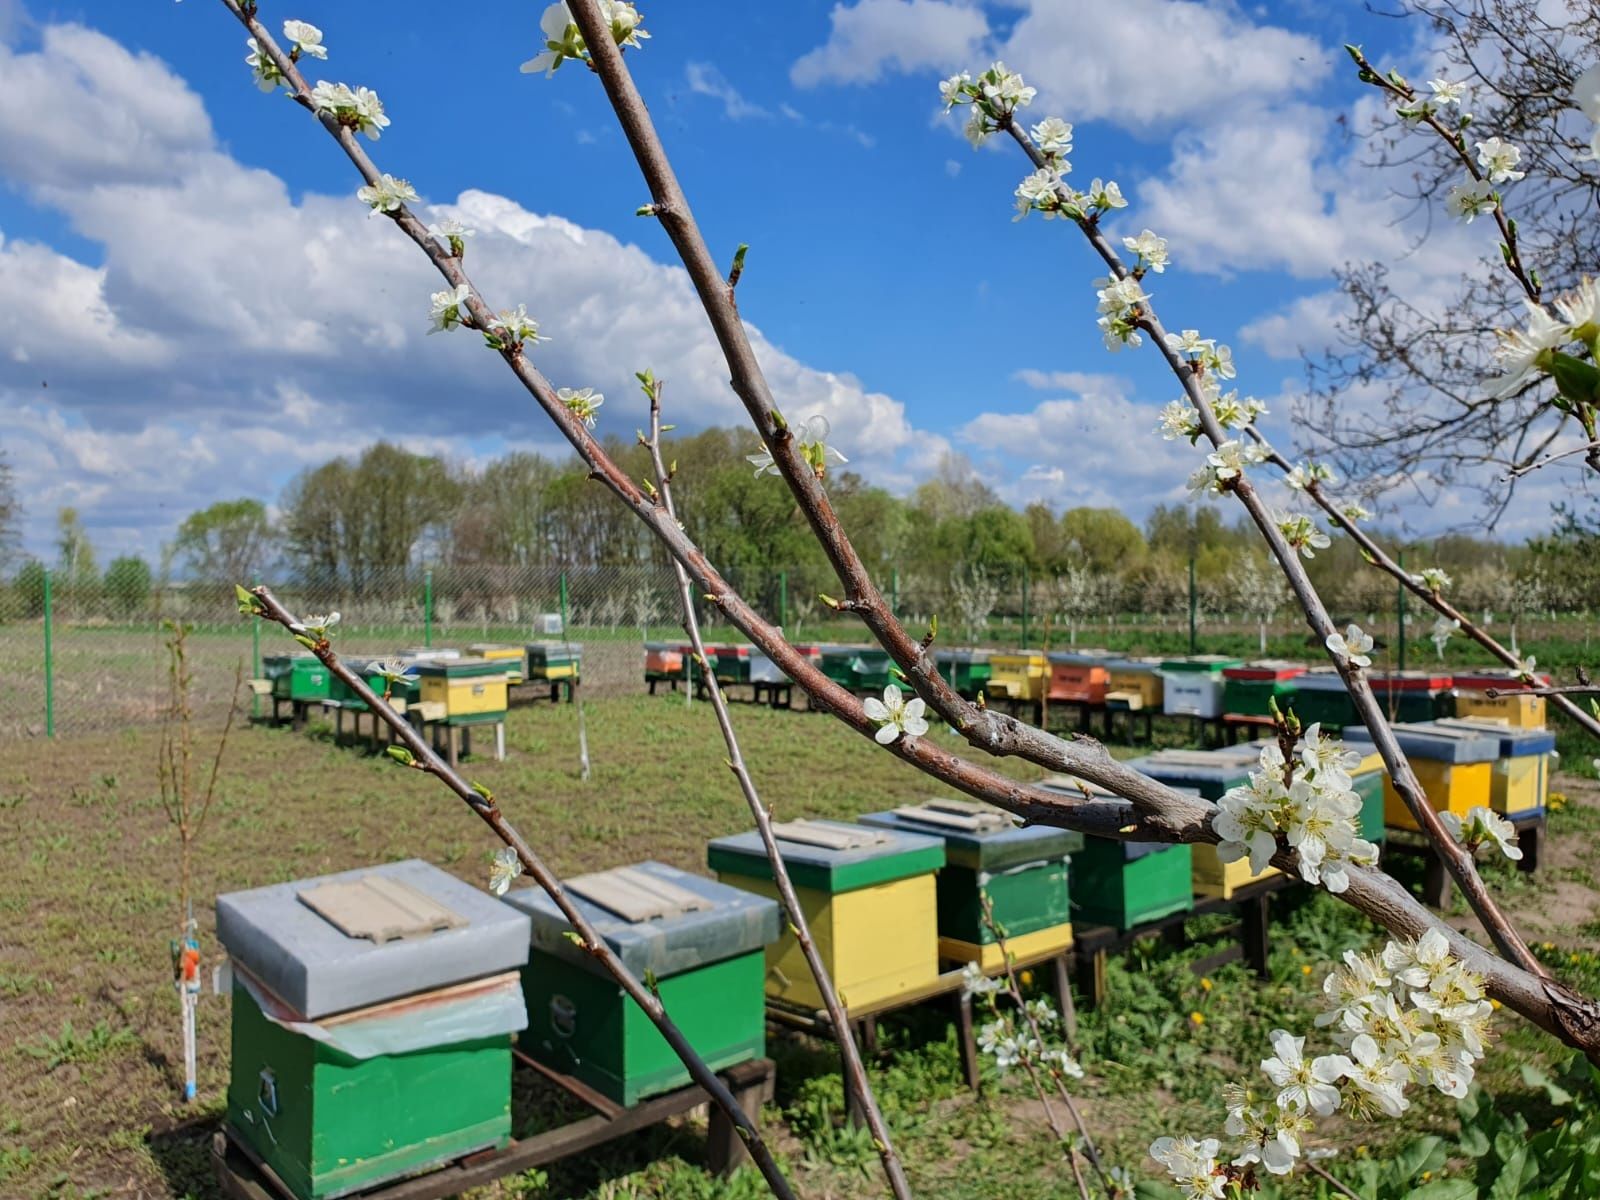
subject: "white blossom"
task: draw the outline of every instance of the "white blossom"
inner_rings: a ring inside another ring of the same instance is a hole
[[[270,93],[281,85],[286,84],[286,79],[270,56],[258,44],[255,37],[247,38],[247,45],[250,51],[245,61],[251,67],[255,83],[259,90]]]
[[[1150,297],[1143,289],[1139,280],[1130,275],[1120,278],[1106,277],[1095,280],[1098,302],[1098,311],[1114,317],[1127,315]]]
[[[508,845],[497,851],[492,860],[490,870],[490,889],[497,895],[505,895],[512,881],[523,873],[523,866],[517,852]]]
[[[970,97],[969,90],[972,81],[970,75],[963,71],[944,80],[939,85],[940,94],[947,111],[958,104],[969,102]]]
[[[352,89],[346,84],[319,81],[312,90],[312,104],[320,115],[330,116],[340,124],[364,134],[371,140],[378,140],[382,129],[391,125],[381,101],[375,92],[363,86]]]
[[[1588,68],[1575,80],[1571,96],[1573,102],[1591,122],[1600,123],[1600,62]]]
[[[1332,542],[1328,535],[1320,531],[1309,517],[1303,514],[1283,514],[1276,519],[1277,527],[1291,548],[1299,551],[1303,557],[1309,560],[1315,558],[1315,550],[1328,548]]]
[[[1449,942],[1439,930],[1431,928],[1415,941],[1389,941],[1382,953],[1382,961],[1394,981],[1415,989],[1426,989],[1435,973],[1440,971],[1450,960]]]
[[[1358,503],[1352,502],[1342,506],[1340,511],[1347,520],[1353,523],[1371,519],[1375,514],[1370,510]]]
[[[470,315],[466,310],[466,304],[472,293],[468,284],[460,284],[454,288],[431,294],[430,318],[432,323],[429,330],[430,334],[454,329],[461,325],[470,324]]]
[[[1452,577],[1441,568],[1434,567],[1425,569],[1413,576],[1413,580],[1436,594],[1453,585]]]
[[[1407,1073],[1402,1065],[1382,1055],[1374,1039],[1365,1033],[1356,1036],[1351,1043],[1350,1053],[1355,1061],[1343,1057],[1344,1076],[1360,1088],[1377,1107],[1390,1117],[1399,1117],[1410,1105],[1403,1093]]]
[[[564,0],[547,7],[541,17],[540,26],[544,48],[537,56],[521,65],[520,72],[528,74],[544,71],[549,77],[568,59],[588,61],[591,54]],[[620,0],[599,0],[601,14],[608,22],[613,41],[620,47],[639,48],[641,39],[648,39],[651,35],[640,27],[642,18],[633,4]]]
[[[1181,437],[1193,441],[1202,431],[1199,412],[1187,398],[1181,398],[1169,402],[1161,411],[1158,426],[1165,440],[1175,440]]]
[[[1446,811],[1440,813],[1440,820],[1453,839],[1474,849],[1485,841],[1494,843],[1509,860],[1518,861],[1523,858],[1523,852],[1517,845],[1517,831],[1510,821],[1483,805],[1471,808],[1464,819],[1457,813]]]
[[[1334,1056],[1327,1056],[1308,1061],[1303,1057],[1304,1037],[1296,1037],[1279,1028],[1269,1035],[1275,1056],[1262,1061],[1261,1067],[1278,1089],[1277,1103],[1280,1108],[1308,1109],[1324,1117],[1334,1112],[1339,1105],[1339,1091],[1336,1085],[1341,1075],[1340,1064]]]
[[[1010,71],[1003,62],[997,61],[983,74],[980,86],[981,94],[997,115],[1001,112],[1007,112],[1028,105],[1036,94],[1036,89],[1025,84],[1020,74]]]
[[[1440,616],[1434,622],[1430,629],[1429,636],[1435,646],[1437,655],[1442,659],[1446,645],[1451,637],[1460,627],[1460,620]]]
[[[1031,128],[1030,133],[1040,152],[1048,157],[1060,158],[1070,153],[1073,146],[1073,125],[1054,116],[1046,118]]]
[[[1468,225],[1477,217],[1492,214],[1498,203],[1493,187],[1487,180],[1469,180],[1452,186],[1447,192],[1445,202],[1447,212]]]
[[[1124,347],[1137,347],[1142,344],[1142,337],[1133,322],[1125,317],[1108,315],[1098,318],[1097,323],[1101,330],[1103,342],[1109,351],[1118,352]]]
[[[1217,1159],[1221,1143],[1213,1137],[1199,1141],[1188,1137],[1178,1139],[1163,1137],[1152,1143],[1149,1150],[1150,1156],[1164,1167],[1183,1192],[1185,1200],[1222,1200],[1226,1196],[1227,1178],[1220,1170]]]
[[[1550,352],[1569,341],[1571,331],[1566,324],[1554,318],[1543,305],[1529,298],[1523,298],[1529,319],[1527,329],[1498,330],[1500,342],[1494,353],[1504,373],[1487,383],[1491,396],[1503,398],[1522,390],[1533,376],[1549,362]]]
[[[1160,237],[1147,228],[1136,237],[1126,237],[1122,239],[1124,247],[1136,254],[1140,265],[1157,273],[1163,273],[1169,260],[1166,239]]]
[[[985,975],[981,967],[976,962],[970,962],[963,968],[962,979],[964,994],[968,996],[981,996],[994,994],[1003,990],[1006,985],[998,978]]]
[[[498,348],[507,348],[525,343],[536,343],[542,340],[537,323],[527,312],[524,304],[518,304],[515,309],[500,310],[490,322],[490,331]]]
[[[1521,679],[1530,682],[1536,682],[1536,671],[1537,661],[1536,657],[1531,655],[1519,660],[1515,669]]]
[[[863,704],[865,716],[881,725],[874,739],[882,745],[892,744],[903,733],[912,737],[927,734],[929,726],[924,717],[925,703],[920,697],[914,697],[908,701],[897,685],[892,682],[885,687],[881,701],[875,697],[868,697]]]
[[[596,424],[598,408],[602,406],[604,400],[603,393],[596,392],[593,388],[573,389],[561,388],[557,390],[557,398],[587,427],[592,429]]]
[[[464,240],[475,236],[476,230],[462,225],[456,218],[446,218],[428,227],[428,233],[448,246],[452,255],[459,258],[464,254]]]
[[[1042,211],[1047,219],[1061,215],[1061,203],[1057,190],[1061,176],[1056,168],[1045,168],[1034,172],[1023,179],[1015,191],[1018,213],[1014,220],[1020,220],[1035,209]]]
[[[802,458],[809,464],[820,479],[825,473],[827,464],[831,461],[843,464],[849,461],[840,451],[826,443],[831,431],[830,421],[822,414],[814,414],[805,420],[793,433]]]
[[[1477,161],[1488,177],[1489,182],[1496,184],[1518,181],[1524,177],[1525,172],[1515,169],[1521,158],[1521,149],[1497,137],[1492,137],[1475,144]]]
[[[1571,327],[1570,336],[1576,340],[1593,342],[1600,331],[1600,282],[1590,277],[1583,277],[1575,292],[1555,299],[1553,303],[1564,322]]]
[[[297,57],[312,57],[321,60],[327,58],[327,52],[322,43],[324,35],[319,28],[307,22],[296,20],[286,20],[282,25],[284,37],[290,44],[291,54]]]
[[[1233,362],[1231,350],[1227,345],[1217,345],[1206,353],[1204,359],[1207,369],[1222,379],[1233,379],[1236,375],[1236,370]]]
[[[1164,343],[1175,352],[1188,358],[1197,358],[1202,356],[1213,348],[1215,344],[1214,339],[1202,338],[1196,329],[1183,329],[1180,334],[1168,333],[1164,335]]]
[[[1091,183],[1087,193],[1091,205],[1105,211],[1126,207],[1127,201],[1123,196],[1118,184],[1114,181],[1102,181],[1096,177]]]
[[[308,634],[324,637],[328,637],[328,631],[338,625],[341,619],[341,614],[337,611],[333,611],[327,614],[313,614],[303,617],[298,623],[301,630]]]
[[[1078,1080],[1084,1077],[1084,1069],[1064,1046],[1044,1049],[1038,1056],[1040,1060],[1046,1067],[1057,1071],[1061,1074]]]
[[[1363,668],[1372,666],[1368,652],[1374,648],[1374,640],[1357,625],[1350,623],[1342,635],[1336,632],[1327,636],[1325,643],[1329,651],[1336,656],[1348,660],[1351,665]]]
[[[1441,79],[1434,79],[1429,81],[1429,86],[1434,93],[1433,100],[1442,105],[1460,105],[1465,95],[1467,87],[1466,82],[1451,82]]]

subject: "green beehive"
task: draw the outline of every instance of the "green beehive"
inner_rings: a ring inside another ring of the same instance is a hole
[[[1450,692],[1452,680],[1450,676],[1423,671],[1397,671],[1384,673],[1368,673],[1368,679],[1379,705],[1391,721],[1406,723],[1431,721]]]
[[[991,676],[990,652],[986,650],[966,649],[943,649],[935,652],[936,669],[961,696],[974,701],[982,695]]]
[[[1305,665],[1278,660],[1263,660],[1223,669],[1224,685],[1223,705],[1225,713],[1249,716],[1270,716],[1273,701],[1282,708],[1293,691],[1295,678],[1305,672]]]
[[[752,645],[740,643],[729,643],[706,646],[706,654],[718,683],[736,685],[751,683]]]
[[[552,681],[567,679],[578,682],[581,675],[582,644],[558,641],[543,641],[526,644],[526,678],[530,680],[541,679]]]
[[[825,676],[834,682],[851,691],[871,690],[870,685],[862,681],[869,672],[867,657],[872,653],[872,647],[856,644],[826,644],[821,647],[820,666]],[[881,683],[876,690],[882,691]]]
[[[637,978],[653,977],[665,1009],[699,1055],[716,1071],[765,1054],[764,979],[766,946],[780,935],[778,903],[653,861],[569,879],[565,885],[579,909]],[[519,1042],[528,1053],[555,1070],[576,1077],[623,1106],[691,1083],[687,1069],[640,1007],[589,954],[570,940],[571,926],[541,888],[523,888],[506,895],[505,901],[531,918],[532,952],[522,977],[530,1024]]]
[[[1313,668],[1292,680],[1292,690],[1285,701],[1280,701],[1280,706],[1292,711],[1304,727],[1320,722],[1326,730],[1336,731],[1357,721],[1356,711],[1343,678],[1333,668]]]
[[[1122,931],[1156,919],[1193,908],[1192,857],[1190,845],[1123,841],[1085,834],[1083,849],[1073,855],[1071,893],[1074,918],[1084,923],[1108,925]],[[1106,795],[1104,789],[1072,778],[1059,776],[1044,780],[1039,786],[1080,799],[1085,788],[1093,795]]]
[[[428,863],[412,860],[219,896],[216,932],[233,963],[232,1056],[226,1118],[231,1136],[243,1142],[301,1200],[337,1197],[422,1171],[479,1150],[506,1145],[510,1135],[511,1034],[527,1023],[517,971],[528,958],[528,919]]]
[[[1070,947],[1072,939],[1067,857],[1083,848],[1083,834],[1043,825],[1020,827],[1010,815],[997,809],[960,800],[936,799],[921,804],[861,816],[862,824],[939,837],[945,842],[946,865],[936,879],[938,933],[941,958],[996,968],[1003,964],[995,932],[984,913],[982,900],[986,896],[1009,951],[1020,959]]]
[[[277,701],[316,702],[331,698],[332,675],[325,665],[310,652],[266,656],[262,658],[263,676],[272,682],[272,695]]]
[[[390,684],[375,668],[385,660],[373,660],[345,658],[345,665],[362,677],[370,689],[381,698],[387,688],[390,702],[404,702],[408,704],[418,697],[420,684],[414,675],[408,674],[404,679]],[[328,699],[338,702],[345,710],[366,711],[367,705],[343,680],[336,676],[331,679]]]

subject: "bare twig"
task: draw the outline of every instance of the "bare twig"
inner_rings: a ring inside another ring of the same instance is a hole
[[[1507,479],[1517,479],[1558,461],[1579,455],[1589,455],[1600,449],[1600,441],[1592,441],[1563,451],[1550,454],[1540,459],[1510,469],[1507,474]]]
[[[584,948],[641,1008],[698,1084],[733,1124],[773,1194],[783,1200],[794,1200],[795,1195],[753,1121],[745,1114],[724,1081],[710,1069],[680,1031],[653,990],[632,974],[574,903],[559,879],[502,813],[491,792],[467,780],[437,754],[405,718],[369,688],[367,681],[340,661],[326,637],[313,637],[311,648],[320,661],[384,722],[411,756],[414,767],[435,777],[486,823],[506,846],[514,850],[525,871],[549,896],[573,928]],[[306,628],[262,585],[250,590],[260,606],[259,615],[304,638]]]
[[[728,754],[728,762],[755,821],[787,922],[821,994],[839,1050],[847,1094],[855,1097],[876,1147],[892,1192],[898,1200],[909,1200],[911,1190],[857,1047],[847,1013],[818,950],[772,830],[770,812],[761,799],[747,767],[716,673],[710,668],[694,604],[691,581],[681,562],[673,560],[685,630],[702,671],[705,684]],[[660,453],[662,383],[647,373],[640,377],[650,404],[650,437],[645,440],[656,478],[661,504],[671,520],[677,519],[669,472]],[[730,279],[731,290],[742,254]]]
[[[1304,1161],[1308,1170],[1322,1179],[1341,1195],[1348,1197],[1352,1200],[1362,1200],[1361,1196],[1340,1181],[1325,1169],[1320,1166],[1315,1160],[1308,1158]]]

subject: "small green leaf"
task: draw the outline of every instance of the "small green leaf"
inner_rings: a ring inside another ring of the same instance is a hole
[[[264,610],[259,598],[241,585],[235,584],[239,613],[246,615],[260,615]]]
[[[294,634],[294,639],[304,647],[311,650],[315,650],[318,644],[315,640],[310,637],[303,634]]]
[[[471,790],[492,805],[495,801],[494,794],[490,789],[478,782],[469,780],[468,782]]]
[[[573,944],[582,947],[584,944],[583,940],[574,930],[565,930],[563,936]]]
[[[417,763],[415,757],[408,748],[398,745],[390,745],[384,750],[387,756],[402,766],[411,767]]]

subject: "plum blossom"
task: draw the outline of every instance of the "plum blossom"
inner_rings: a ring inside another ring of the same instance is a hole
[[[1446,645],[1451,637],[1460,627],[1460,619],[1453,619],[1440,616],[1434,622],[1430,629],[1429,636],[1435,647],[1437,655],[1442,659]]]
[[[1162,432],[1164,440],[1170,441],[1179,438],[1186,438],[1192,443],[1202,431],[1199,412],[1186,397],[1171,401],[1162,409],[1157,427]]]
[[[1145,229],[1136,237],[1126,237],[1122,239],[1124,247],[1137,255],[1138,265],[1142,268],[1159,273],[1163,273],[1169,259],[1166,239],[1160,237],[1149,229]]]
[[[1358,503],[1351,502],[1343,505],[1340,510],[1341,514],[1349,521],[1353,523],[1358,523],[1365,520],[1370,520],[1375,514],[1370,510]]]
[[[524,304],[519,303],[515,309],[500,310],[489,322],[489,328],[485,332],[486,340],[494,349],[509,349],[527,343],[536,343],[546,339],[541,337],[537,321],[530,317]]]
[[[1366,668],[1371,666],[1370,652],[1374,646],[1373,638],[1364,632],[1358,625],[1350,624],[1342,635],[1336,632],[1328,635],[1324,642],[1329,651],[1337,657],[1346,659],[1352,666]]]
[[[1429,81],[1429,86],[1434,93],[1433,100],[1440,105],[1460,105],[1465,96],[1467,86],[1466,82],[1451,82],[1441,79],[1434,79]]]
[[[1058,191],[1062,177],[1057,168],[1043,168],[1024,178],[1015,190],[1017,214],[1013,220],[1021,220],[1034,210],[1041,211],[1047,219],[1066,215]]]
[[[371,140],[379,140],[382,129],[392,124],[385,114],[383,104],[375,92],[363,86],[352,89],[347,84],[318,81],[311,93],[312,104],[318,115],[331,117],[341,125],[366,135]]]
[[[490,868],[490,890],[497,895],[504,895],[509,888],[512,881],[523,873],[523,865],[516,851],[508,845],[498,850],[493,857]]]
[[[1511,822],[1499,814],[1484,806],[1475,806],[1469,810],[1465,818],[1454,812],[1444,811],[1439,814],[1441,822],[1454,840],[1474,850],[1481,844],[1488,841],[1494,843],[1509,860],[1518,861],[1523,858],[1523,852],[1517,845],[1517,832]]]
[[[1073,125],[1057,117],[1048,117],[1031,128],[1030,133],[1040,152],[1047,157],[1062,158],[1072,151]]]
[[[1299,551],[1304,558],[1310,560],[1315,558],[1315,550],[1328,548],[1332,542],[1328,535],[1320,531],[1309,517],[1303,514],[1286,514],[1278,517],[1276,523],[1279,530],[1291,548]]]
[[[540,30],[544,40],[544,50],[520,66],[521,73],[532,74],[543,70],[548,78],[568,59],[588,62],[591,54],[564,0],[547,7],[541,17]],[[643,18],[634,5],[623,0],[599,0],[601,14],[608,22],[613,40],[619,47],[640,49],[641,39],[648,39],[651,35],[640,27]]]
[[[560,387],[557,391],[557,398],[587,427],[592,429],[596,423],[598,410],[604,403],[603,393],[596,392],[593,388],[573,389]]]
[[[1196,329],[1184,329],[1179,334],[1169,333],[1164,335],[1164,343],[1177,354],[1190,358],[1199,358],[1215,346],[1214,339],[1202,338]]]
[[[1153,1142],[1149,1150],[1150,1156],[1165,1167],[1187,1200],[1223,1200],[1227,1193],[1227,1178],[1216,1160],[1221,1147],[1218,1139],[1210,1138],[1198,1141],[1188,1137],[1178,1139],[1163,1137]]]
[[[1469,225],[1476,217],[1492,214],[1497,207],[1498,199],[1491,184],[1486,180],[1471,180],[1453,185],[1446,194],[1445,204],[1447,213]]]
[[[1091,182],[1087,194],[1090,205],[1102,211],[1108,211],[1126,207],[1128,202],[1124,197],[1118,184],[1114,181],[1108,180],[1103,183],[1098,177]]]
[[[1475,144],[1477,161],[1487,175],[1489,182],[1497,184],[1523,179],[1526,173],[1515,169],[1521,158],[1521,149],[1497,137],[1492,137]]]
[[[460,258],[464,256],[464,240],[475,236],[476,230],[465,226],[455,218],[446,218],[428,227],[428,233],[448,246],[453,257]]]
[[[245,61],[251,67],[255,83],[259,90],[265,93],[273,92],[278,86],[286,84],[286,79],[270,55],[259,46],[255,37],[247,38],[247,45],[250,51]]]
[[[1424,569],[1413,577],[1414,581],[1436,594],[1452,586],[1453,581],[1450,575],[1441,568],[1434,567]]]
[[[1336,1061],[1331,1055],[1308,1061],[1303,1057],[1304,1037],[1296,1037],[1284,1030],[1276,1029],[1269,1036],[1275,1056],[1262,1061],[1261,1068],[1278,1089],[1277,1103],[1280,1108],[1308,1109],[1321,1116],[1331,1115],[1339,1105],[1339,1092],[1336,1084],[1341,1075]]]
[[[1600,333],[1600,282],[1593,278],[1584,277],[1575,292],[1555,299],[1553,303],[1561,317],[1571,328],[1571,337],[1577,341],[1593,342]]]
[[[924,715],[925,703],[919,696],[908,700],[895,683],[889,683],[884,690],[882,700],[869,696],[862,705],[868,718],[880,724],[874,740],[883,745],[893,744],[903,733],[910,736],[920,736],[927,733],[929,727]]]
[[[472,293],[468,284],[461,284],[452,289],[431,293],[430,325],[429,334],[455,329],[460,326],[470,324],[470,314],[465,310]]]
[[[323,33],[319,28],[307,22],[296,20],[285,20],[282,27],[285,40],[290,43],[290,53],[292,58],[311,57],[321,60],[327,59],[327,49],[322,45]]]

